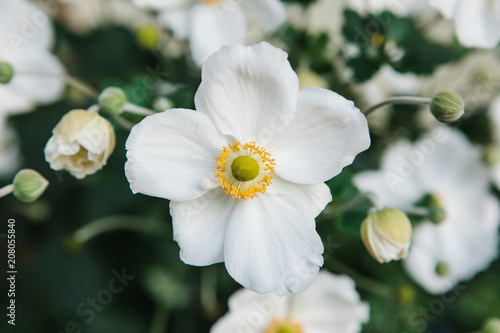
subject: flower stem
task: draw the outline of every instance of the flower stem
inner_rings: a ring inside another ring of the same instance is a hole
[[[204,267],[202,271],[200,293],[200,298],[201,304],[206,314],[211,317],[216,317],[218,308],[217,303],[217,267],[213,266]]]
[[[369,193],[361,193],[349,199],[347,202],[342,203],[340,206],[336,207],[330,206],[323,212],[323,216],[327,216],[332,217],[337,216],[349,210],[353,207],[357,205],[359,201],[366,199],[370,201],[373,206],[378,210],[382,209],[383,207],[378,198],[373,195]]]
[[[89,96],[93,98],[97,99],[100,93],[92,87],[85,83],[75,77],[65,73],[59,74],[61,73],[54,73],[42,71],[22,71],[15,74],[28,75],[32,75],[49,76],[57,78],[79,89],[84,92]]]
[[[142,217],[120,216],[113,216],[99,219],[87,224],[74,232],[73,239],[77,244],[82,245],[96,236],[110,231],[123,230],[127,230],[138,231],[153,235],[162,234],[164,230],[155,223]]]
[[[169,308],[168,308],[163,305],[157,302],[153,317],[150,333],[162,333],[166,332],[166,328],[168,324],[168,319],[170,312]]]
[[[126,111],[139,115],[147,116],[151,115],[156,114],[156,112],[152,110],[127,102],[124,107]]]
[[[405,96],[402,96],[398,97],[393,97],[386,100],[373,106],[372,106],[363,112],[365,116],[366,116],[373,112],[379,108],[380,108],[387,105],[397,104],[420,105],[430,105],[432,98],[423,97]]]
[[[337,273],[343,273],[349,275],[355,282],[358,287],[365,290],[384,298],[393,298],[394,296],[393,288],[380,282],[364,276],[360,274],[352,269],[347,265],[341,261],[331,256],[328,260],[331,264],[331,270]]]
[[[12,184],[5,186],[1,188],[0,189],[0,198],[1,198],[10,194],[14,191],[14,185]]]

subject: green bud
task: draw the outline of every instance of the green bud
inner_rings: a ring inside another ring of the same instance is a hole
[[[412,228],[410,221],[402,211],[394,208],[387,208],[371,213],[363,222],[361,226],[361,237],[364,245],[373,258],[381,263],[385,263],[393,260],[397,260],[406,257],[410,243]]]
[[[127,103],[127,98],[124,91],[120,88],[116,87],[109,87],[104,89],[100,95],[98,99],[99,107],[105,112],[110,115],[115,116],[121,115],[124,111]]]
[[[154,49],[159,43],[160,39],[160,32],[157,27],[153,25],[148,24],[140,27],[136,30],[136,39],[138,43],[142,48],[150,50]]]
[[[415,291],[413,287],[409,285],[405,284],[396,287],[395,292],[395,298],[399,305],[408,305],[413,303],[415,299]]]
[[[12,79],[14,75],[14,71],[13,67],[9,64],[5,62],[0,62],[0,83],[1,83],[5,84],[10,82]]]
[[[448,276],[451,272],[451,267],[445,262],[439,261],[441,262],[438,262],[435,268],[436,274],[442,277],[444,277]]]
[[[163,97],[157,97],[153,102],[153,107],[154,111],[158,112],[162,112],[166,110],[168,110],[174,108],[174,104],[169,98]]]
[[[21,201],[26,203],[35,201],[41,196],[49,184],[49,182],[40,174],[36,171],[31,169],[24,169],[19,171],[14,178],[13,183],[14,188],[13,193],[16,198]]]
[[[488,319],[487,320],[484,325],[482,333],[500,333],[500,318],[497,318],[493,317]]]
[[[464,102],[461,96],[457,93],[451,90],[447,90],[437,93],[433,98],[431,102],[430,107],[431,112],[438,121],[445,123],[452,123],[456,121],[462,117],[464,113]]]

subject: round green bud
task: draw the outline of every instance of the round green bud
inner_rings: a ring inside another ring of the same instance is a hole
[[[153,102],[152,106],[154,111],[159,112],[164,112],[162,111],[168,110],[174,108],[174,104],[169,98],[163,97],[157,97]]]
[[[446,210],[442,207],[441,202],[441,201],[437,196],[433,195],[431,195],[429,199],[428,207],[429,213],[429,219],[436,224],[438,224],[442,222],[446,219]]]
[[[430,107],[431,112],[438,121],[445,123],[452,123],[458,120],[463,116],[464,112],[464,102],[461,96],[457,93],[451,90],[447,90],[437,93],[433,98],[431,102]]]
[[[137,42],[142,48],[150,50],[155,48],[159,44],[160,38],[160,32],[157,27],[153,25],[148,24],[139,27],[136,31],[136,38]]]
[[[26,203],[35,201],[41,196],[49,184],[48,180],[45,179],[41,174],[34,170],[30,169],[23,169],[16,174],[13,181],[14,190],[13,191],[14,196],[19,200]]]
[[[124,111],[127,103],[127,98],[124,91],[120,88],[116,87],[109,87],[104,89],[100,95],[98,99],[99,106],[101,110],[110,115],[115,116],[121,115]]]
[[[488,318],[483,327],[483,333],[500,333],[500,318],[492,317],[493,318]]]
[[[448,276],[451,272],[451,267],[445,262],[439,261],[441,262],[438,262],[435,268],[435,271],[439,276],[444,277]]]
[[[239,181],[250,181],[254,179],[259,175],[259,171],[260,167],[257,161],[251,157],[247,156],[239,156],[232,162],[231,169],[232,174],[235,179]]]
[[[400,305],[408,305],[413,303],[415,299],[415,295],[416,295],[414,288],[411,286],[406,284],[402,284],[402,285],[397,286],[395,290],[395,298]]]
[[[14,71],[13,67],[9,64],[4,62],[0,62],[0,83],[1,83],[5,84],[10,82],[12,79],[14,75]]]

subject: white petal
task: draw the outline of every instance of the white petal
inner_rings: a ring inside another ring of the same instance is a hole
[[[266,32],[270,33],[276,30],[286,22],[287,16],[284,4],[278,0],[252,0],[243,2],[243,5],[247,5],[248,9],[252,11],[254,15],[260,22],[266,31]]]
[[[244,15],[238,7],[232,8],[228,12],[215,5],[201,3],[194,6],[190,12],[190,23],[191,27],[189,39],[192,57],[195,63],[200,66],[206,61],[209,56],[217,51],[223,46],[244,42],[246,28]]]
[[[202,70],[202,83],[196,95],[195,102],[197,110],[207,113],[221,132],[243,142],[257,140],[259,144],[263,144],[277,132],[281,131],[289,122],[295,111],[298,93],[298,79],[287,60],[287,53],[264,42],[248,47],[237,45],[225,47],[208,59]]]
[[[312,185],[306,185],[289,182],[279,177],[274,177],[272,181],[272,185],[269,187],[267,192],[270,194],[288,194],[295,197],[305,203],[309,206],[314,217],[318,216],[323,211],[327,204],[332,201],[332,196],[329,187],[324,183]]]
[[[170,10],[174,9],[188,7],[191,2],[191,0],[167,0],[169,1],[161,0],[132,0],[132,1],[136,6],[148,8],[162,10]]]
[[[316,184],[324,182],[340,173],[343,167],[351,164],[357,154],[367,149],[370,143],[367,121],[363,114],[356,108],[352,102],[331,91],[318,88],[307,88],[300,91],[297,108],[294,118],[284,130],[273,137],[266,147],[271,153],[276,162],[276,175],[293,182],[305,184]]]
[[[450,19],[454,17],[460,0],[430,0],[430,5],[436,8],[441,11],[441,12],[446,18]]]
[[[287,314],[288,301],[290,300],[290,296],[280,297],[273,293],[263,294],[259,294],[247,289],[240,289],[232,295],[229,300],[229,312],[217,321],[210,331],[212,333],[245,332],[264,332],[271,324],[275,320],[279,318],[284,318]]]
[[[468,47],[493,48],[497,46],[500,39],[500,17],[499,8],[490,8],[491,4],[486,3],[491,0],[475,0],[473,1],[461,1],[458,6],[455,19],[455,25],[457,36],[461,44]]]
[[[26,99],[36,103],[44,104],[53,102],[60,98],[64,90],[65,85],[64,81],[59,78],[55,78],[51,76],[34,74],[32,75],[25,74],[23,75],[15,76],[9,85],[9,88],[15,91]],[[30,52],[22,52],[18,54],[8,53],[5,58],[12,63],[16,72],[48,72],[57,75],[64,75],[64,69],[59,61],[56,57],[44,50],[33,50]],[[9,110],[12,112],[25,110],[14,109],[16,110]]]
[[[132,129],[126,144],[128,160],[125,169],[132,191],[176,201],[186,201],[194,199],[202,195],[211,189],[203,185],[207,179],[213,179],[215,176],[213,171],[216,167],[215,158],[219,156],[221,148],[227,143],[206,115],[190,110],[173,109],[162,113],[147,117]]]
[[[369,315],[369,305],[361,301],[353,280],[347,276],[338,276],[323,270],[321,270],[313,284],[303,292],[293,297],[291,312],[291,317],[301,324],[306,332],[315,332],[328,333],[332,331],[342,333],[355,333],[361,331],[361,324],[368,321]]]
[[[162,24],[172,29],[174,36],[180,39],[187,38],[189,33],[190,19],[190,11],[182,9],[180,10],[166,10],[161,12],[157,20]]]
[[[224,239],[228,222],[234,206],[235,202],[230,196],[226,195],[221,188],[217,188],[192,201],[180,202],[172,201],[170,204],[170,212],[172,216],[174,238],[180,246],[180,256],[182,261],[190,265],[201,266],[209,265],[224,261]]]
[[[234,279],[245,287],[260,293],[273,292],[281,296],[302,291],[313,282],[323,261],[322,255],[323,245],[320,238],[315,229],[314,219],[306,204],[290,196],[265,194],[248,201],[240,200],[236,205],[230,218],[226,233],[224,255],[227,270]]]

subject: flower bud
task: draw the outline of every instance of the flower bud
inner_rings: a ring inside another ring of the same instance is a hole
[[[55,170],[66,170],[76,178],[81,179],[100,170],[107,162],[107,160],[113,151],[115,146],[115,134],[113,128],[110,123],[96,112],[88,112],[84,110],[74,110],[64,115],[53,131],[53,135],[48,141],[44,151],[46,160],[50,163],[51,168]]]
[[[361,226],[361,236],[364,244],[371,256],[381,263],[385,263],[394,260],[405,258],[410,244],[411,232],[412,228],[409,220],[403,212],[397,209],[391,208],[386,208],[370,214],[363,222]]]
[[[163,97],[157,97],[153,102],[153,107],[154,111],[159,112],[161,112],[174,108],[174,104],[169,98]]]
[[[493,317],[488,319],[487,320],[484,325],[482,332],[485,333],[500,333],[500,319],[498,318]]]
[[[42,195],[49,184],[48,180],[44,178],[41,174],[34,170],[30,169],[23,169],[18,172],[15,176],[13,182],[13,195],[19,200],[26,203],[32,202],[38,199]]]
[[[431,102],[430,107],[431,112],[438,121],[445,123],[452,123],[456,121],[462,117],[464,113],[464,102],[462,98],[459,94],[455,92],[450,90],[446,90],[438,93],[433,98]]]
[[[150,24],[147,24],[139,27],[136,31],[136,39],[138,43],[142,48],[150,50],[154,49],[159,43],[160,39],[160,33],[159,29],[155,26]]]
[[[4,62],[0,62],[0,83],[4,84],[9,83],[12,79],[14,75],[14,71],[13,67],[9,64]]]
[[[98,99],[99,106],[101,110],[110,115],[115,116],[121,115],[124,112],[125,106],[127,102],[127,98],[124,91],[120,88],[116,87],[108,87],[102,91]]]

